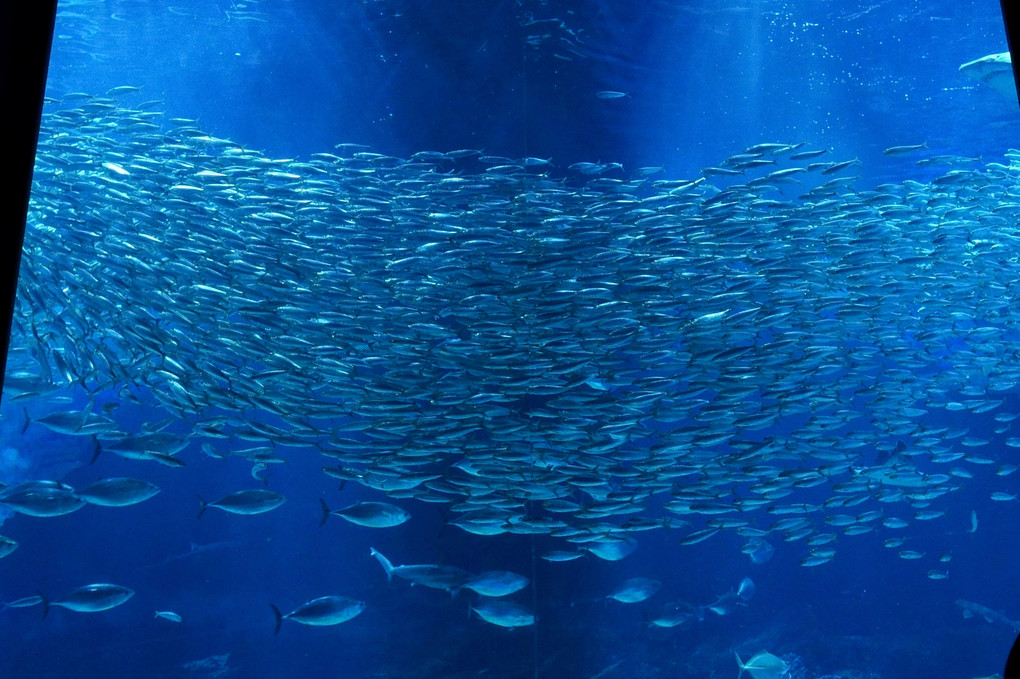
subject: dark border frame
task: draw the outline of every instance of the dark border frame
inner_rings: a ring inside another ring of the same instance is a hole
[[[2,385],[10,339],[13,308],[16,291],[46,79],[57,4],[57,0],[31,0],[0,3],[0,90],[4,95],[6,115],[4,148],[6,175],[0,186],[0,273],[0,389]]]

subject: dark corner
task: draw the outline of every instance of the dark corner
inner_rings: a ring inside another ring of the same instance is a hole
[[[1020,49],[1020,5],[1013,0],[1000,0],[1000,3],[1008,45],[1011,56],[1011,60],[1014,65],[1013,70],[1014,81],[1017,87],[1018,94],[1020,92],[1020,78],[1015,64],[1017,63],[1017,50]],[[1020,95],[1018,95],[1018,105],[1020,105]]]
[[[45,82],[56,11],[56,0],[33,0],[29,2],[0,2],[0,91],[4,91],[7,114],[5,151],[7,156],[8,178],[2,184],[0,204],[3,241],[0,269],[0,334],[0,387],[2,383],[10,336],[12,315],[37,142]]]

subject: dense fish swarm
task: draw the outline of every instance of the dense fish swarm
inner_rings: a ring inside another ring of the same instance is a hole
[[[810,551],[801,564],[812,567],[833,559],[837,533],[851,535],[937,517],[945,510],[938,500],[971,476],[964,463],[998,462],[1002,476],[1016,468],[980,452],[988,441],[936,422],[932,411],[963,410],[995,417],[1003,434],[1014,416],[1003,402],[1020,380],[1018,329],[1020,156],[1008,154],[1009,164],[961,165],[971,159],[941,156],[953,169],[927,183],[909,181],[856,191],[849,176],[857,161],[828,162],[801,145],[759,144],[688,181],[658,179],[650,167],[627,180],[617,164],[577,163],[557,179],[547,160],[493,158],[476,151],[422,152],[402,160],[343,145],[305,160],[276,160],[203,132],[191,120],[166,118],[148,103],[126,109],[114,99],[81,97],[52,103],[43,118],[6,395],[21,399],[78,383],[90,396],[151,403],[178,422],[177,433],[121,431],[111,411],[86,410],[31,415],[57,432],[95,435],[101,448],[129,457],[182,466],[178,453],[197,441],[209,455],[249,457],[254,477],[290,454],[322,454],[326,473],[403,498],[450,504],[453,524],[476,534],[543,533],[569,540],[603,558],[621,558],[634,549],[633,531],[682,526],[681,543],[692,544],[729,529],[752,539],[804,540]]]

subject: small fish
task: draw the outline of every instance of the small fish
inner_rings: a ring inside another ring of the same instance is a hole
[[[903,550],[898,553],[899,557],[906,560],[915,560],[920,559],[924,557],[924,553],[913,550]]]
[[[324,596],[304,603],[289,613],[283,615],[275,605],[270,604],[274,614],[275,621],[274,634],[278,633],[283,620],[288,619],[308,626],[330,626],[340,624],[352,619],[364,611],[366,606],[365,602],[342,596]]]
[[[821,174],[825,175],[832,174],[851,166],[856,165],[861,165],[861,161],[855,158],[851,160],[833,163],[822,169]]]
[[[541,555],[541,558],[547,561],[554,562],[560,562],[576,560],[585,556],[585,553],[581,551],[552,550]]]
[[[0,535],[0,559],[12,553],[18,548],[19,544],[17,541]]]
[[[587,546],[586,549],[591,553],[604,560],[612,561],[616,561],[624,558],[633,552],[637,546],[637,541],[629,537],[622,538],[615,538],[599,541]]]
[[[130,175],[131,173],[120,165],[112,162],[105,162],[101,164],[105,168],[117,174],[122,175]]]
[[[163,611],[156,610],[154,617],[176,623],[182,623],[182,617],[175,612],[169,610]]]
[[[136,93],[140,91],[140,88],[136,86],[123,85],[121,86],[116,86],[107,90],[105,94],[108,96],[117,96],[130,93]]]
[[[894,156],[907,154],[928,148],[925,142],[920,144],[894,146],[884,149],[882,153],[885,155],[890,155]]]
[[[609,99],[616,99],[623,98],[629,96],[628,94],[623,92],[617,91],[610,91],[606,90],[596,92],[595,96],[600,99],[608,100]]]
[[[25,597],[9,602],[4,603],[4,607],[15,608],[26,608],[45,603],[45,598],[40,595],[33,595],[31,596]]]
[[[833,560],[833,556],[809,556],[800,560],[799,565],[803,567],[815,567],[829,563]]]
[[[829,152],[829,149],[820,149],[822,150],[803,151],[792,154],[789,158],[792,160],[804,160],[814,158]]]
[[[747,543],[740,550],[748,556],[753,563],[758,564],[762,564],[767,562],[773,557],[774,549],[770,543],[761,538],[754,537],[749,539]]]
[[[748,601],[753,598],[756,592],[756,585],[750,578],[744,577],[738,585],[736,592],[739,598],[744,601]]]

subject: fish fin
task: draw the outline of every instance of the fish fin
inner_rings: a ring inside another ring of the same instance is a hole
[[[282,623],[283,617],[280,611],[274,604],[270,604],[273,611],[275,620],[274,631],[274,635],[279,633],[280,628]]]
[[[326,522],[330,514],[330,509],[327,504],[324,500],[320,498],[320,503],[322,511],[322,515],[319,524],[321,528]]]
[[[394,568],[391,562],[379,552],[373,548],[370,548],[370,554],[378,560],[386,573],[388,581],[392,582],[392,573]]]
[[[200,509],[197,516],[197,519],[201,519],[204,513],[209,505],[202,497],[196,494],[196,496],[199,500],[201,504]]]
[[[90,465],[94,463],[102,451],[101,445],[97,436],[93,435],[92,437],[93,445],[93,449],[92,456],[89,462]]]
[[[91,397],[85,407],[82,411],[82,417],[81,424],[79,427],[79,429],[87,424],[89,417],[95,405],[95,399]]]
[[[31,420],[28,413],[27,408],[23,407],[24,420],[20,430],[20,435],[24,435],[24,434],[28,427],[31,422]]]

